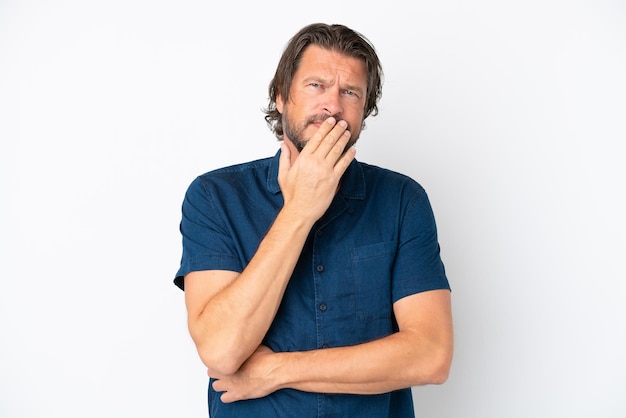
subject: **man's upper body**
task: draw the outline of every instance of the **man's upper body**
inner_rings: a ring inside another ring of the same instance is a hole
[[[440,257],[434,220],[427,195],[420,185],[405,176],[353,160],[345,173],[340,189],[326,212],[311,228],[286,289],[276,315],[261,344],[277,353],[307,352],[312,356],[315,351],[372,342],[391,335],[399,329],[394,320],[395,303],[409,303],[411,296],[439,289],[449,289]],[[280,153],[274,157],[222,169],[200,176],[192,183],[185,197],[182,227],[185,242],[183,260],[175,282],[182,287],[184,276],[194,271],[219,270],[242,272],[250,261],[283,205],[283,198],[277,181]],[[304,407],[338,414],[333,416],[379,417],[384,416],[402,417],[411,415],[397,413],[397,408],[412,410],[410,390],[371,397],[314,394],[289,389],[268,397],[233,403],[221,404],[218,393],[210,386],[211,416],[220,417],[223,411],[234,411],[238,417],[253,416],[273,417],[276,402],[289,411]],[[334,366],[348,381],[358,375],[349,368],[378,367],[394,354],[383,350],[379,350],[356,359],[354,354]],[[375,378],[381,384],[394,369],[380,369]],[[373,394],[395,388],[393,380],[388,388],[372,389]],[[327,383],[340,383],[340,378]]]
[[[183,257],[176,281],[185,291],[189,330],[210,377],[209,404],[211,417],[281,416],[316,416],[413,417],[410,386],[445,382],[452,359],[453,339],[449,286],[441,262],[434,219],[428,198],[421,186],[406,176],[357,162],[354,147],[366,117],[374,111],[380,91],[380,66],[371,46],[356,33],[342,26],[312,25],[297,33],[285,52],[271,88],[267,121],[273,120],[275,134],[284,139],[279,153],[273,158],[227,168],[198,177],[189,188],[182,208]]]

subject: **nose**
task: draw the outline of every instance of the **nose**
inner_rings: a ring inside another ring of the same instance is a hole
[[[328,89],[325,93],[323,98],[322,107],[324,112],[330,115],[340,115],[343,111],[341,100],[340,91],[337,89]]]

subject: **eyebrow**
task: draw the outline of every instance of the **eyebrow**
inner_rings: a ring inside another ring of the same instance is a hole
[[[321,84],[326,85],[331,84],[330,78],[325,78],[321,76],[310,76],[303,79],[304,83],[313,82],[317,82]],[[364,89],[358,86],[350,84],[345,84],[339,87],[342,89],[354,91],[359,94],[364,94]]]

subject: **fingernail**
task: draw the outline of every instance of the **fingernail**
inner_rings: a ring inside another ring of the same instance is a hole
[[[345,128],[348,126],[347,122],[344,120],[340,120],[339,123],[339,125]]]
[[[330,124],[335,124],[336,121],[335,121],[334,117],[329,117],[325,120]]]

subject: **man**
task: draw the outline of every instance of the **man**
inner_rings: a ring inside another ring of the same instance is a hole
[[[182,208],[183,258],[174,282],[185,291],[189,331],[209,374],[209,413],[212,418],[229,417],[414,417],[411,386],[443,383],[447,378],[454,349],[449,286],[440,257],[435,224],[428,198],[421,186],[406,176],[356,161],[354,145],[368,115],[377,113],[377,102],[381,93],[382,69],[374,49],[362,35],[342,25],[311,24],[298,32],[286,47],[272,82],[266,120],[282,143],[274,157],[216,170],[198,177],[189,187]]]

